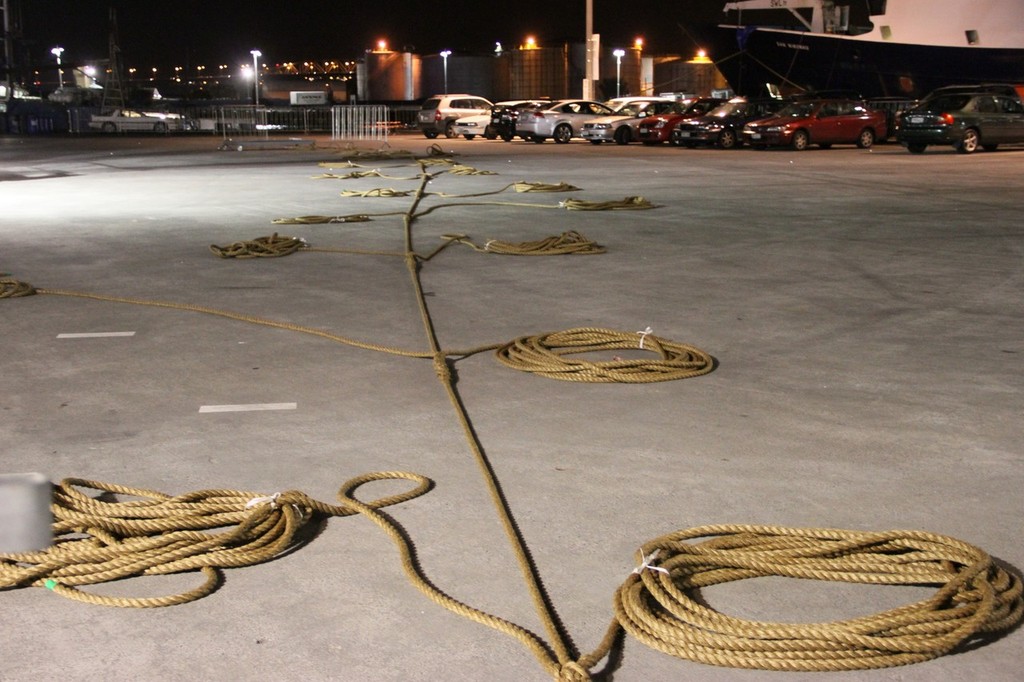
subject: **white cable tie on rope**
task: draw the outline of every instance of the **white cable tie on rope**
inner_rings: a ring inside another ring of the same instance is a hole
[[[272,509],[277,509],[277,501],[282,493],[277,492],[272,495],[268,496],[253,498],[245,505],[246,510],[262,504],[269,503]]]
[[[644,330],[635,332],[640,336],[639,348],[644,350],[644,344],[646,336],[651,335],[653,332],[652,328],[649,326]]]
[[[659,566],[655,566],[650,562],[653,562],[657,556],[660,548],[654,551],[649,557],[645,556],[642,550],[641,551],[642,563],[632,571],[632,574],[641,574],[643,570],[647,569],[664,573],[667,575],[670,574],[668,570]]]

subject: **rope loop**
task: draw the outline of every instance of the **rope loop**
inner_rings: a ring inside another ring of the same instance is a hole
[[[344,216],[329,216],[315,215],[301,216],[290,218],[278,218],[271,221],[274,224],[325,224],[334,223],[365,222],[370,221],[370,217],[362,214],[356,214]]]
[[[714,361],[707,353],[689,345],[675,343],[651,334],[638,338],[637,334],[597,328],[578,328],[518,338],[496,349],[496,357],[500,362],[514,369],[531,372],[550,378],[568,381],[604,383],[646,383],[687,378],[708,373],[714,368]],[[572,354],[598,353],[624,349],[638,350],[659,355],[655,360],[640,358],[623,358],[617,355],[610,360],[569,359]]]
[[[0,280],[0,299],[9,298],[22,297],[32,295],[36,293],[36,289],[29,284],[12,278],[2,277]]]
[[[845,530],[723,525],[701,527],[670,534],[646,543],[637,553],[643,570],[634,571],[615,594],[615,615],[625,630],[649,646],[677,657],[713,665],[766,670],[806,671],[862,670],[915,663],[941,656],[980,633],[1004,630],[1020,622],[1023,612],[1021,579],[994,564],[986,552],[953,538],[917,531],[862,532]],[[874,615],[824,623],[763,623],[727,616],[707,606],[705,600],[690,593],[711,585],[764,576],[773,576],[882,585],[931,585],[939,587],[931,598]],[[696,544],[687,541],[707,537]]]
[[[639,210],[656,208],[656,206],[642,196],[631,196],[617,201],[613,200],[596,202],[576,199],[567,199],[559,203],[559,206],[568,210],[594,211],[601,210]]]
[[[209,245],[211,252],[222,258],[255,258],[278,257],[289,255],[306,246],[305,242],[301,238],[282,236],[275,233],[271,236],[259,237],[252,240],[236,242],[228,246]]]

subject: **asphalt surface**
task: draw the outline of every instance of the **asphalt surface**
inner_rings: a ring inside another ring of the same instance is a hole
[[[957,538],[987,551],[1015,575],[1023,566],[1024,307],[1023,149],[963,156],[942,148],[914,156],[895,145],[798,153],[438,140],[460,162],[497,175],[437,175],[427,189],[448,194],[484,193],[517,181],[573,184],[573,198],[600,202],[642,195],[658,208],[632,211],[567,211],[556,206],[569,194],[504,194],[474,198],[426,197],[420,208],[441,206],[413,223],[413,249],[427,254],[449,233],[520,243],[575,230],[607,247],[603,256],[503,257],[454,245],[421,266],[425,299],[441,348],[464,349],[577,326],[640,331],[700,348],[716,359],[714,372],[695,378],[644,385],[561,382],[506,368],[486,352],[453,361],[457,391],[571,647],[581,654],[594,650],[612,618],[612,595],[636,567],[640,544],[671,531],[714,523],[865,530],[916,529]],[[270,493],[295,489],[330,503],[342,482],[369,471],[415,471],[435,482],[429,493],[385,510],[411,540],[426,578],[456,599],[520,625],[548,642],[467,440],[430,360],[365,350],[311,335],[181,310],[44,294],[0,300],[4,350],[0,358],[0,473],[42,472],[53,480],[76,477],[178,494],[210,487]],[[313,328],[368,343],[423,352],[429,346],[407,268],[398,256],[304,251],[279,259],[224,260],[207,248],[276,233],[305,238],[313,246],[395,253],[404,249],[402,219],[413,199],[341,197],[343,189],[416,189],[416,179],[312,179],[345,156],[343,146],[317,138],[317,148],[219,150],[217,137],[0,138],[0,271],[36,287],[208,307]],[[75,602],[36,587],[0,591],[6,627],[0,642],[0,680],[542,680],[551,678],[520,641],[443,609],[408,584],[392,541],[365,517],[329,518],[307,544],[271,562],[229,570],[216,593],[189,604],[153,609],[122,609]],[[628,637],[593,671],[605,680],[1016,680],[1024,663],[1020,628],[924,663],[864,672],[801,674],[717,667],[675,658]],[[764,622],[823,622],[871,614],[927,597],[935,588],[869,586],[762,577],[703,589],[700,598],[724,613]],[[85,588],[97,594],[153,596],[190,589],[202,578],[189,574],[128,580]],[[387,213],[368,222],[274,226],[274,217]],[[397,178],[416,176],[417,167],[399,158],[358,162]],[[431,141],[399,134],[389,148],[425,155]],[[381,482],[360,492],[365,499],[409,486]]]

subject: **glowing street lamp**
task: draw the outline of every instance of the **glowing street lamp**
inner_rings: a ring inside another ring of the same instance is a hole
[[[614,49],[613,54],[616,58],[616,97],[621,96],[621,64],[622,58],[625,54],[624,49]]]
[[[253,58],[253,68],[254,90],[254,104],[259,105],[259,81],[258,60],[262,55],[261,51],[257,49],[253,49],[250,53]]]
[[[444,88],[444,94],[448,94],[448,70],[447,65],[448,57],[452,54],[451,50],[444,50],[439,53],[443,60]]]
[[[51,53],[56,56],[56,61],[58,68],[59,88],[62,89],[63,87],[63,75],[61,65],[61,56],[64,50],[63,47],[58,46],[51,49]]]

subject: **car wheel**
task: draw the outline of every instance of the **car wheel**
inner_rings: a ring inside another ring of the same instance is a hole
[[[555,129],[553,133],[553,138],[556,143],[563,144],[567,143],[571,140],[573,133],[571,126],[567,124],[560,124]]]
[[[928,145],[920,143],[908,143],[906,146],[909,152],[917,154],[923,153]]]
[[[115,124],[111,122],[105,122],[102,126],[102,131],[105,133],[115,133],[117,129]]]
[[[798,130],[792,135],[791,145],[794,150],[799,151],[803,151],[809,146],[810,142],[809,136],[807,132],[803,130]]]
[[[500,135],[500,138],[505,142],[510,142],[513,140],[514,136],[510,134],[506,133]]]
[[[730,149],[737,146],[738,140],[735,131],[731,129],[725,129],[720,132],[718,139],[718,146],[722,149]]]
[[[961,153],[967,154],[972,153],[977,150],[980,142],[978,131],[972,128],[969,128],[964,131],[963,137],[960,142],[955,145],[956,150]]]
[[[471,140],[475,138],[477,136],[474,134],[464,134],[463,137],[467,140]]]
[[[163,122],[156,122],[153,127],[154,132],[159,133],[166,133],[168,130],[167,124]]]
[[[992,143],[994,144],[983,144],[982,146],[985,151],[993,152],[997,150],[999,145],[996,143]]]
[[[631,141],[632,137],[631,130],[628,125],[622,125],[616,131],[614,137],[616,144],[625,145]]]
[[[484,135],[485,139],[492,140],[497,139],[497,133],[491,125],[486,125],[483,136]]]
[[[446,138],[451,139],[458,136],[454,130],[454,121],[448,121],[445,125],[444,130],[444,134]]]
[[[546,138],[539,136],[534,135],[529,138],[529,139],[535,143],[539,144],[544,142]]]
[[[870,148],[875,143],[875,133],[870,129],[866,128],[860,132],[857,142],[857,147],[864,149]]]
[[[429,131],[423,131],[424,136],[428,139],[433,139],[437,138],[438,134],[437,132]]]

